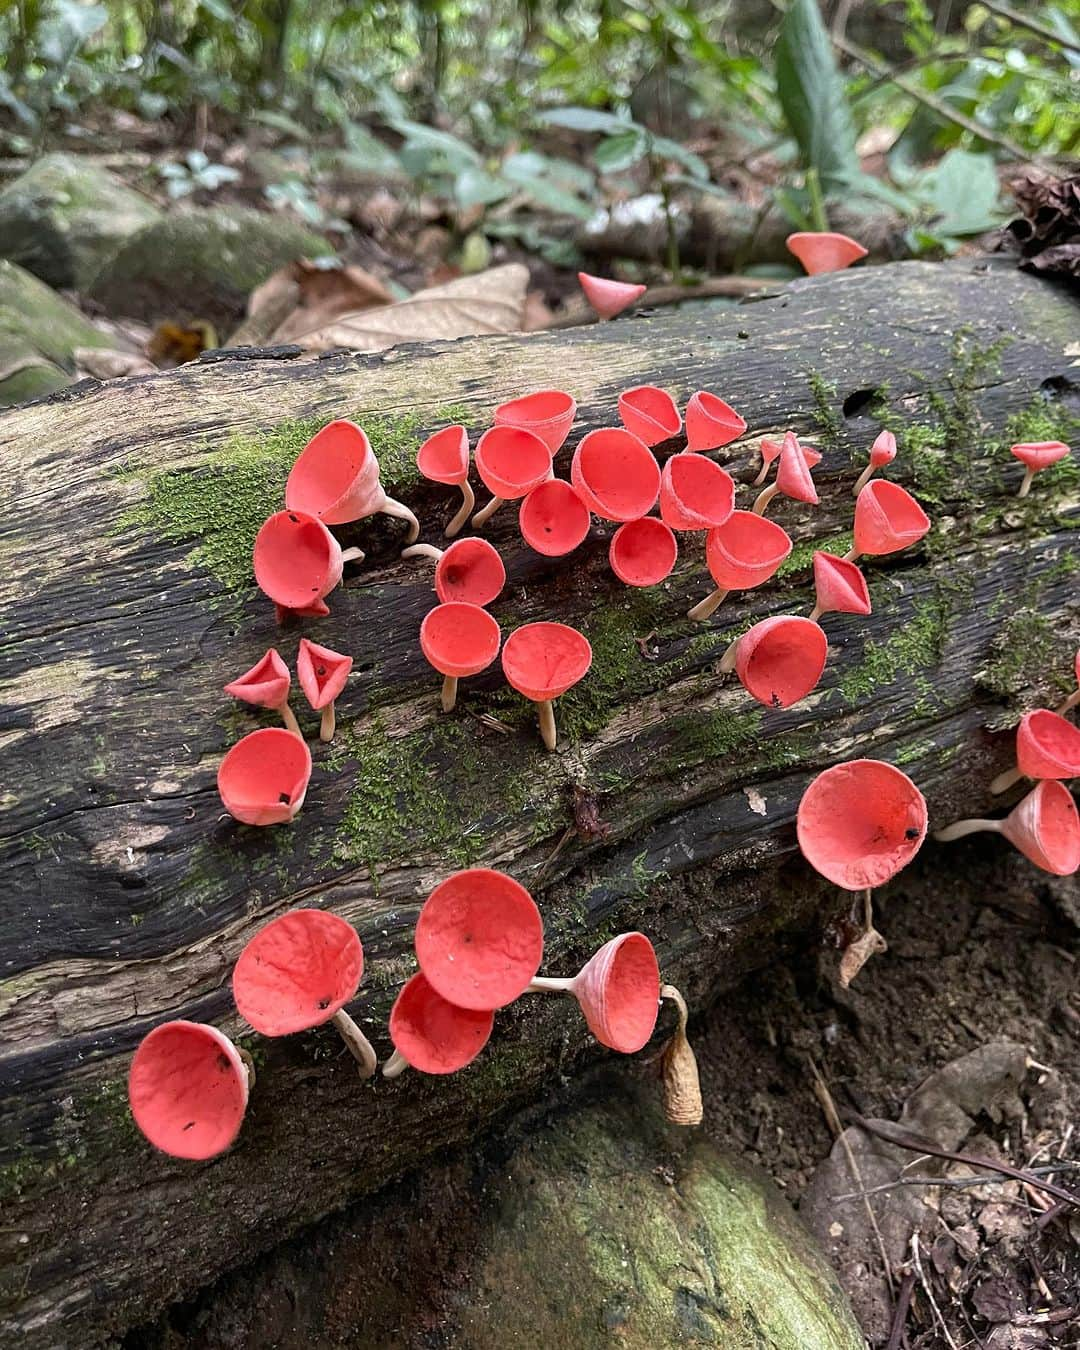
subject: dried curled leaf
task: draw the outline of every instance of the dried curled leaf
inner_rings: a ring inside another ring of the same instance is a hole
[[[887,949],[887,943],[883,936],[871,926],[852,942],[845,950],[841,959],[839,969],[839,980],[843,988],[848,988],[867,962],[875,955],[884,953]]]
[[[1008,232],[1022,254],[1021,267],[1031,270],[1080,276],[1080,174],[1059,178],[1030,173],[1013,188],[1015,196],[1023,216],[1008,225]]]
[[[661,1058],[661,1068],[665,1115],[671,1123],[684,1126],[697,1126],[703,1120],[703,1105],[696,1057],[686,1035],[686,1027],[688,1012],[684,998],[674,986],[664,985],[661,990],[661,997],[675,1002],[679,1016],[679,1026],[663,1050]]]

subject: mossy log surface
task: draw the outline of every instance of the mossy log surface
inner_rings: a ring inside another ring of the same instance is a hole
[[[150,1028],[171,1016],[208,1020],[242,1036],[228,993],[231,963],[265,920],[299,903],[328,906],[358,925],[368,962],[355,1013],[384,1054],[386,1012],[412,966],[412,922],[428,889],[455,866],[486,862],[530,885],[546,916],[548,973],[570,972],[601,939],[633,926],[655,938],[664,970],[697,1006],[768,954],[784,931],[817,926],[844,904],[794,856],[793,812],[810,775],[838,759],[870,754],[902,765],[928,793],[934,823],[990,807],[986,784],[1012,758],[1008,728],[1023,708],[1066,690],[1076,640],[1080,485],[1073,460],[1045,472],[1023,502],[1008,442],[1075,435],[1080,365],[1080,307],[1046,282],[968,262],[944,267],[909,263],[815,279],[731,311],[666,312],[552,334],[399,349],[375,356],[228,353],[163,375],[75,388],[0,418],[7,504],[0,523],[2,821],[0,1031],[0,1339],[23,1346],[88,1346],[478,1128],[504,1106],[541,1096],[546,1080],[588,1051],[581,1019],[560,1000],[526,1000],[501,1015],[486,1054],[458,1078],[360,1082],[332,1029],[270,1043],[251,1038],[260,1076],[238,1145],[211,1165],[182,1165],[150,1152],[127,1119],[124,1079],[131,1050]],[[293,827],[256,831],[224,818],[214,781],[221,754],[244,732],[271,719],[229,705],[220,688],[275,645],[292,665],[301,627],[280,628],[247,567],[253,531],[278,502],[290,458],[321,421],[350,414],[372,429],[389,490],[411,503],[434,541],[456,506],[448,491],[417,481],[412,457],[421,434],[458,415],[478,434],[497,403],[528,388],[566,384],[579,399],[581,430],[614,423],[618,391],[640,382],[719,391],[748,418],[747,437],[716,454],[745,486],[757,470],[756,440],[792,425],[823,450],[817,510],[778,502],[771,513],[798,541],[780,580],[728,602],[704,629],[683,614],[709,588],[700,536],[684,536],[676,574],[656,592],[628,592],[607,570],[607,530],[597,529],[573,560],[546,561],[523,546],[511,507],[493,517],[491,536],[505,555],[510,583],[493,610],[505,629],[540,616],[579,624],[595,644],[593,673],[558,705],[561,751],[544,753],[532,717],[494,672],[462,684],[459,712],[446,719],[416,635],[433,596],[427,565],[400,561],[401,524],[383,518],[341,532],[368,551],[309,634],[357,658],[332,747],[318,745],[308,801]],[[765,614],[810,610],[813,542],[847,546],[854,477],[882,420],[898,430],[902,451],[888,472],[922,498],[936,526],[920,548],[869,566],[872,617],[826,616],[831,659],[819,690],[789,711],[764,710],[714,667],[729,638]]]

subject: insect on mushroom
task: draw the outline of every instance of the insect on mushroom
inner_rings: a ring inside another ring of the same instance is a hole
[[[675,401],[668,392],[658,387],[645,385],[627,390],[620,394],[618,401],[619,417],[625,429],[635,435],[648,446],[652,447],[676,436],[682,428],[682,419]]]
[[[300,453],[291,470],[286,484],[285,499],[287,509],[315,516],[328,525],[349,523],[380,513],[407,521],[406,543],[412,543],[419,535],[419,522],[407,506],[387,496],[380,482],[380,468],[365,431],[348,420],[337,420],[327,425],[311,439]]]
[[[862,489],[878,469],[886,465],[896,458],[897,446],[895,435],[890,430],[882,430],[875,439],[871,447],[868,463],[853,486],[853,495],[857,497]]]
[[[485,607],[498,597],[506,581],[505,568],[500,555],[491,543],[481,538],[470,537],[458,540],[441,550],[429,544],[416,544],[402,551],[402,557],[427,557],[435,559],[434,586],[440,602],[460,601]]]
[[[554,714],[554,701],[585,676],[591,666],[592,650],[586,638],[574,628],[559,623],[539,622],[519,627],[508,636],[503,647],[502,664],[507,681],[518,693],[537,703],[542,740],[548,750],[553,751],[557,744],[557,732]]]
[[[1080,868],[1080,816],[1071,794],[1063,784],[1053,779],[1046,779],[1039,782],[1013,809],[1005,819],[964,819],[935,832],[933,838],[942,842],[951,842],[978,831],[987,831],[1001,834],[1036,866],[1054,875],[1069,876]]]
[[[1021,498],[1026,497],[1030,490],[1035,474],[1066,458],[1071,452],[1069,446],[1061,442],[1043,442],[1041,443],[1020,443],[1012,445],[1009,452],[1025,465],[1025,472],[1017,496]]]
[[[455,707],[459,679],[478,674],[492,664],[498,654],[501,640],[501,631],[497,622],[486,610],[477,605],[451,601],[437,606],[430,611],[421,624],[420,643],[424,656],[432,667],[444,676],[441,695],[441,709],[448,714]]]
[[[654,517],[646,516],[634,521],[623,523],[612,537],[609,548],[609,563],[615,575],[626,585],[640,587],[656,585],[670,575],[678,557],[678,546],[675,535],[669,525]]]
[[[481,479],[493,494],[490,502],[472,517],[473,529],[481,528],[506,500],[520,500],[537,486],[552,476],[552,453],[543,440],[532,432],[523,428],[502,425],[491,428],[482,435],[475,450],[475,463]]]
[[[642,284],[624,283],[579,272],[578,281],[587,300],[602,321],[611,319],[637,301],[645,292],[647,288]]]
[[[619,522],[635,520],[647,514],[656,502],[660,487],[661,473],[655,457],[642,440],[623,428],[605,428],[588,433],[576,447],[571,464],[571,482],[591,512],[602,519]]]
[[[706,530],[725,524],[734,512],[735,485],[730,475],[713,461],[701,455],[686,452],[670,456],[662,470],[659,497],[661,518],[671,529],[686,531]]]
[[[365,555],[357,548],[343,550],[323,522],[313,515],[297,510],[286,510],[272,515],[264,522],[256,537],[253,553],[254,573],[258,586],[276,603],[279,621],[288,615],[320,616],[330,613],[323,600],[341,581],[344,562],[361,561]]]
[[[1080,776],[1080,729],[1058,713],[1043,709],[1025,713],[1018,725],[1016,735],[1017,766],[995,778],[990,787],[991,794],[999,794],[1011,787],[1022,777],[1039,780],[1046,779],[1064,780]]]
[[[688,452],[701,452],[721,447],[735,440],[745,432],[747,425],[744,419],[728,404],[717,396],[706,391],[697,391],[691,397],[687,405],[685,416],[687,447]]]
[[[561,479],[551,478],[532,489],[522,502],[519,513],[519,526],[522,536],[532,549],[545,556],[564,556],[578,547],[583,542],[589,531],[591,519],[589,508],[572,484]]]
[[[554,455],[567,439],[577,411],[576,400],[570,395],[558,389],[543,389],[499,405],[493,415],[494,424],[522,428],[538,436]]]
[[[434,433],[423,442],[417,452],[417,468],[424,477],[431,481],[459,488],[462,495],[462,505],[444,529],[445,538],[453,538],[460,532],[475,508],[475,495],[468,479],[470,452],[467,429],[462,425],[454,424]],[[401,556],[408,556],[410,551],[406,549]]]
[[[261,827],[290,822],[303,806],[312,769],[311,754],[301,735],[279,728],[266,728],[251,733],[244,737],[227,752],[218,770],[217,783],[219,794],[228,813],[242,823]]]
[[[886,480],[871,480],[859,493],[855,506],[853,547],[844,557],[844,561],[853,562],[863,555],[879,556],[894,553],[910,546],[922,539],[930,529],[930,520],[917,501],[902,487]]]
[[[342,692],[353,665],[353,658],[314,643],[306,638],[301,638],[297,658],[297,676],[303,692],[313,710],[321,711],[320,739],[326,743],[332,741],[335,730],[335,701]]]
[[[771,578],[792,551],[792,541],[782,527],[763,517],[749,512],[736,510],[725,524],[710,530],[706,537],[706,562],[717,588],[688,612],[688,618],[703,622],[709,619],[731,590],[755,588]]]
[[[868,250],[849,236],[834,232],[796,232],[787,237],[786,246],[801,264],[808,275],[843,270],[868,255]]]
[[[774,616],[759,622],[730,644],[717,667],[723,674],[734,670],[746,690],[764,706],[778,709],[788,707],[799,701],[815,688],[820,680],[827,659],[828,643],[823,631],[814,620],[797,616]]]
[[[286,728],[298,735],[302,735],[300,727],[289,705],[289,694],[291,683],[290,673],[284,661],[276,650],[271,647],[257,663],[241,676],[224,686],[225,693],[243,702],[279,712]]]
[[[403,987],[391,1011],[388,1030],[395,1050],[384,1064],[382,1072],[385,1078],[396,1078],[407,1066],[429,1074],[449,1074],[464,1068],[478,1056],[489,1040],[494,1024],[494,1009],[461,1008],[438,994],[423,973],[416,973]]]

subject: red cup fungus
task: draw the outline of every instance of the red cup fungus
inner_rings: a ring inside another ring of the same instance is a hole
[[[571,464],[571,482],[591,512],[604,519],[619,522],[635,520],[647,514],[656,502],[660,486],[661,473],[654,455],[638,437],[622,428],[604,428],[589,433],[577,444]]]
[[[789,250],[797,259],[809,275],[842,270],[866,256],[869,251],[852,238],[841,233],[829,232],[796,232],[787,237],[786,244]]]
[[[757,475],[752,481],[752,486],[760,487],[764,483],[773,462],[778,458],[782,448],[782,442],[775,441],[767,438],[762,438],[759,447],[762,458],[762,465]]]
[[[462,505],[446,526],[444,533],[447,538],[454,538],[467,522],[475,507],[475,496],[468,479],[470,449],[467,430],[463,425],[455,424],[434,433],[423,442],[417,451],[417,467],[422,476],[431,481],[459,488],[463,497]]]
[[[868,464],[862,472],[853,487],[853,495],[857,496],[876,471],[894,460],[897,452],[896,436],[889,430],[883,430],[876,438],[871,447]]]
[[[817,620],[824,613],[836,612],[869,615],[871,611],[871,601],[865,576],[855,563],[819,550],[813,556],[816,603],[809,616],[811,620]]]
[[[402,551],[402,557],[425,556],[436,560],[434,583],[436,593],[441,603],[456,601],[482,606],[490,604],[501,592],[506,580],[505,568],[500,555],[491,543],[481,538],[471,537],[454,541],[443,551],[429,544],[416,544]]]
[[[611,319],[637,301],[646,291],[646,286],[641,284],[624,283],[579,272],[578,279],[587,300],[602,321]]]
[[[419,535],[419,524],[409,507],[388,497],[381,485],[378,463],[365,432],[349,420],[337,420],[327,425],[312,438],[300,453],[288,477],[285,494],[286,509],[314,515],[328,525],[350,523],[381,512],[408,522],[407,542],[412,543]]]
[[[570,432],[577,410],[576,400],[563,390],[543,389],[499,405],[495,410],[493,419],[495,426],[504,425],[521,428],[531,432],[542,440],[553,455],[560,449]]]
[[[297,660],[297,676],[302,689],[312,709],[321,712],[320,740],[327,743],[333,739],[335,728],[335,701],[343,690],[353,665],[353,658],[314,643],[303,637],[299,645]]]
[[[722,447],[737,439],[745,432],[747,423],[731,406],[717,396],[705,391],[697,391],[691,397],[686,407],[685,420],[687,448],[691,452],[700,452]]]
[[[854,523],[854,543],[844,560],[852,562],[862,555],[880,556],[897,552],[918,542],[930,530],[930,520],[917,501],[903,488],[887,480],[871,480],[860,492],[856,500]]]
[[[603,1046],[621,1053],[636,1053],[646,1045],[654,1030],[660,1006],[660,980],[657,959],[652,944],[646,936],[637,931],[620,935],[603,945],[574,978],[537,977],[527,987],[534,992],[570,993],[576,998],[592,1034]]]
[[[726,673],[734,669],[745,689],[767,708],[786,708],[801,700],[817,686],[826,662],[828,646],[824,632],[815,621],[798,616],[774,616],[759,622],[731,644],[719,662],[719,670]]]
[[[489,1040],[494,1025],[494,1010],[463,1008],[450,1002],[437,993],[423,973],[417,973],[406,982],[392,1008],[388,1030],[395,1050],[384,1064],[382,1072],[385,1078],[396,1078],[407,1066],[427,1074],[450,1074],[464,1068],[478,1056]]]
[[[1005,791],[1021,778],[1063,780],[1080,776],[1080,729],[1056,712],[1040,709],[1025,714],[1019,723],[1016,734],[1017,766],[996,778],[991,783],[991,793],[998,794]]]
[[[674,533],[668,525],[654,517],[647,516],[621,525],[612,538],[609,548],[609,561],[614,574],[626,585],[640,587],[656,585],[670,575],[677,559],[678,547]]]
[[[723,525],[734,512],[735,484],[730,475],[713,461],[699,454],[685,452],[670,456],[662,470],[659,497],[661,518],[671,529],[687,531],[704,530]]]
[[[364,554],[358,549],[342,550],[336,539],[317,516],[297,510],[287,510],[270,515],[259,530],[253,550],[253,565],[257,585],[284,611],[309,612],[314,605],[316,613],[327,608],[320,602],[341,582],[344,561],[362,561]]]
[[[1017,495],[1022,498],[1029,494],[1034,475],[1071,454],[1070,447],[1060,442],[1014,443],[1009,452],[1025,465],[1025,473]]]
[[[456,704],[458,680],[478,674],[492,664],[498,654],[502,634],[497,621],[481,606],[455,601],[451,601],[435,606],[423,620],[420,631],[420,643],[424,655],[433,668],[444,676],[441,698],[443,712],[451,712]]]
[[[218,770],[217,785],[222,802],[229,814],[242,823],[257,826],[267,826],[290,822],[303,806],[312,768],[310,751],[301,736],[281,728],[268,728],[253,732],[244,737],[227,752]]]
[[[475,451],[476,467],[483,482],[493,494],[491,501],[472,517],[473,528],[480,528],[506,500],[517,500],[525,496],[534,488],[552,476],[552,453],[543,440],[532,432],[520,427],[499,424],[481,435]]]
[[[998,832],[1040,869],[1059,876],[1072,876],[1080,867],[1080,817],[1070,791],[1061,783],[1051,778],[1041,781],[1017,804],[1006,818],[1000,820],[980,819],[961,820],[933,834],[937,841],[950,842],[978,831]]]
[[[276,650],[271,648],[253,667],[223,688],[225,693],[243,702],[279,712],[287,729],[300,736],[301,730],[288,702],[291,680],[288,668]]]
[[[819,498],[814,486],[809,464],[803,449],[794,433],[788,431],[784,438],[780,454],[776,480],[761,491],[752,508],[754,514],[763,515],[775,496],[782,493],[792,499],[813,505],[818,504]]]
[[[620,394],[618,401],[619,417],[625,429],[635,435],[648,446],[652,447],[678,435],[682,427],[682,419],[675,401],[668,392],[658,387],[645,385],[629,389]]]
[[[548,751],[556,749],[557,739],[553,702],[586,675],[591,665],[592,651],[588,640],[574,628],[560,623],[538,622],[519,627],[507,637],[502,654],[503,671],[509,684],[526,698],[537,703],[541,736]]]
[[[589,531],[591,520],[589,508],[571,483],[557,478],[551,478],[531,490],[522,502],[519,513],[519,528],[524,539],[536,552],[549,557],[564,556],[578,547],[585,539]]]
[[[771,578],[791,552],[793,543],[785,530],[768,519],[750,512],[736,510],[725,524],[709,531],[706,538],[706,561],[717,589],[688,612],[688,618],[705,622],[716,610],[731,590],[755,588]]]

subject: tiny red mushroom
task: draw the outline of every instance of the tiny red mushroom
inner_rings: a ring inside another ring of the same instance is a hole
[[[1001,834],[1036,866],[1052,874],[1062,876],[1073,875],[1080,867],[1080,817],[1070,791],[1061,783],[1050,778],[1039,782],[1013,809],[1005,819],[968,819],[959,821],[934,833],[935,840],[950,842],[977,831],[989,831]]]
[[[348,523],[381,513],[405,520],[408,525],[407,542],[412,543],[419,536],[419,524],[409,507],[388,497],[381,485],[379,465],[366,434],[360,427],[347,420],[337,420],[327,425],[308,442],[293,465],[286,484],[286,508],[316,516],[328,525]]]
[[[558,478],[551,478],[532,489],[522,502],[519,513],[519,528],[524,539],[535,551],[549,557],[564,556],[578,547],[587,536],[591,522],[590,511],[575,487],[570,483]]]
[[[644,934],[633,932],[619,935],[598,949],[576,976],[569,978],[537,977],[527,987],[532,992],[570,993],[576,998],[591,1032],[602,1045],[621,1053],[635,1053],[643,1048],[653,1033],[659,1012],[661,988],[657,959],[652,944]]]
[[[1074,672],[1077,685],[1077,689],[1064,700],[1057,710],[1059,715],[1063,715],[1080,703],[1080,649],[1077,649],[1074,660]]]
[[[639,438],[623,428],[605,428],[588,433],[576,446],[571,465],[571,482],[591,512],[604,519],[621,522],[637,519],[647,514],[656,502],[660,486],[661,472],[653,454]]]
[[[731,644],[719,662],[719,670],[726,673],[734,669],[745,689],[763,705],[773,708],[786,708],[801,700],[818,685],[827,659],[828,644],[824,632],[815,621],[798,616],[774,616],[759,622]]]
[[[611,319],[637,301],[645,292],[647,288],[642,284],[623,283],[611,279],[598,277],[579,271],[578,279],[587,300],[602,321]]]
[[[268,728],[253,732],[243,738],[227,752],[218,770],[217,785],[222,802],[229,814],[242,823],[257,826],[268,826],[291,821],[303,805],[312,769],[310,751],[302,737],[290,731],[278,728]]]
[[[871,611],[871,601],[865,576],[855,563],[820,550],[813,554],[816,603],[808,618],[816,620],[824,613],[836,612],[869,615]]]
[[[1068,456],[1071,452],[1069,446],[1061,442],[1043,442],[1041,443],[1019,443],[1012,446],[1009,452],[1025,465],[1025,473],[1017,497],[1024,497],[1028,495],[1035,474]]]
[[[450,1074],[464,1068],[478,1056],[489,1040],[494,1022],[494,1010],[461,1008],[439,995],[422,972],[410,978],[403,987],[391,1011],[389,1023],[389,1034],[395,1049],[384,1064],[382,1072],[385,1078],[396,1078],[407,1066],[428,1074]]]
[[[903,488],[887,480],[872,480],[860,491],[855,507],[853,548],[845,555],[845,560],[851,562],[864,555],[879,556],[894,553],[917,543],[929,531],[931,522],[917,501]]]
[[[460,532],[475,508],[475,496],[468,479],[470,450],[467,429],[462,425],[454,424],[435,433],[426,439],[417,451],[417,466],[420,473],[431,481],[460,488],[463,504],[444,529],[445,537],[452,538]]]
[[[570,432],[577,410],[576,400],[566,392],[555,389],[543,389],[499,405],[495,410],[493,418],[495,426],[504,425],[522,428],[538,436],[547,446],[553,455],[560,449]]]
[[[360,1068],[361,1079],[373,1076],[378,1060],[369,1041],[344,1008],[356,995],[363,976],[364,962],[361,940],[352,925],[333,913],[315,909],[294,909],[269,922],[250,939],[235,964],[232,981],[233,997],[240,1015],[259,1033],[274,1038],[305,1031],[332,1021]]]
[[[240,701],[279,712],[287,729],[298,735],[303,734],[289,704],[289,694],[291,683],[290,673],[284,661],[276,650],[271,647],[258,662],[242,675],[224,686],[224,692]]]
[[[697,391],[691,397],[686,407],[685,422],[688,452],[701,452],[721,447],[735,440],[745,432],[747,423],[731,406],[714,394],[704,391]]]
[[[158,1026],[143,1039],[135,1053],[128,1076],[128,1100],[136,1126],[154,1147],[172,1156],[188,1160],[206,1160],[223,1152],[233,1143],[240,1130],[255,1074],[250,1060],[217,1027],[178,1019]]]
[[[290,610],[300,614],[329,612],[322,601],[341,581],[344,561],[361,561],[364,556],[360,549],[352,548],[344,551],[322,521],[313,515],[299,510],[286,510],[271,515],[260,528],[254,544],[253,565],[257,585],[279,606],[279,619]]]
[[[661,518],[671,529],[687,531],[704,530],[723,525],[734,513],[735,485],[730,475],[715,462],[699,454],[685,452],[670,456],[662,470],[659,497]]]
[[[320,740],[328,743],[333,739],[335,728],[335,701],[343,690],[353,665],[353,658],[314,643],[306,638],[301,638],[297,658],[297,677],[312,710],[321,711]]]
[[[876,438],[871,447],[868,463],[853,486],[853,495],[857,497],[862,489],[878,469],[893,461],[897,453],[897,445],[895,436],[890,430],[883,430]]]
[[[688,612],[688,618],[705,622],[716,610],[731,590],[755,588],[770,579],[792,551],[792,542],[787,533],[776,523],[750,512],[736,510],[725,524],[709,531],[706,538],[706,561],[717,589]]]
[[[752,486],[760,487],[764,483],[773,462],[779,457],[782,447],[782,442],[762,437],[759,447],[762,458],[762,465],[757,475],[752,481]]]
[[[620,394],[618,402],[619,417],[624,427],[650,447],[657,445],[678,435],[682,427],[682,419],[675,401],[668,392],[658,387],[645,385],[629,389]]]
[[[647,516],[621,525],[612,538],[609,548],[609,562],[614,573],[626,585],[641,587],[656,585],[670,575],[678,556],[678,546],[674,533],[668,525],[654,517]]]
[[[423,556],[435,559],[434,587],[440,602],[460,601],[474,605],[487,606],[501,593],[506,579],[505,567],[498,552],[489,541],[479,538],[458,539],[443,550],[428,544],[416,544],[402,551],[402,557]]]
[[[812,275],[844,269],[867,255],[868,250],[849,236],[834,232],[797,232],[788,236],[786,242],[787,248],[799,261],[807,274]]]
[[[444,676],[440,703],[444,712],[451,712],[455,706],[459,679],[478,674],[492,664],[499,652],[501,633],[498,623],[486,610],[477,605],[451,601],[439,605],[430,611],[421,624],[420,642],[423,653],[429,663]]]
[[[481,436],[475,451],[476,468],[483,482],[493,494],[491,501],[472,517],[472,526],[480,529],[506,500],[517,500],[525,496],[534,488],[552,476],[552,453],[543,440],[532,432],[520,427],[500,425],[491,428]]]
[[[537,703],[542,740],[548,750],[556,749],[557,735],[553,702],[586,675],[591,665],[592,649],[586,638],[574,628],[560,623],[538,622],[519,627],[507,637],[502,654],[503,670],[509,684],[526,698]]]
[[[993,779],[990,789],[993,794],[1004,792],[1021,778],[1065,780],[1080,776],[1080,729],[1057,712],[1041,709],[1026,713],[1019,723],[1016,734],[1017,766]]]
[[[762,517],[775,496],[782,493],[792,499],[812,505],[818,504],[819,498],[813,482],[810,466],[804,450],[793,432],[788,432],[784,437],[775,481],[762,489],[753,505],[753,513]]]

